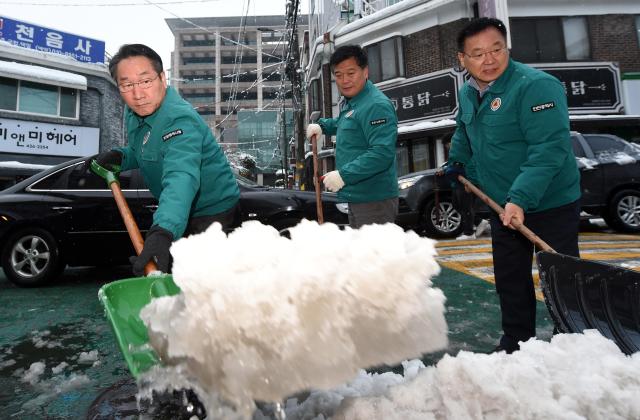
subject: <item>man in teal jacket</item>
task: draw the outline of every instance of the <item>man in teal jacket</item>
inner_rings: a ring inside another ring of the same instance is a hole
[[[448,162],[468,163],[473,158],[476,179],[486,194],[505,208],[504,216],[492,215],[491,226],[495,282],[501,305],[503,334],[496,351],[504,350],[510,353],[518,349],[520,342],[535,336],[535,319],[536,303],[531,271],[532,266],[533,246],[528,240],[511,228],[512,221],[522,222],[560,253],[578,256],[578,241],[580,178],[571,145],[566,95],[562,84],[551,75],[511,60],[507,49],[506,28],[501,21],[491,18],[482,18],[469,22],[458,35],[459,61],[471,76],[460,91],[460,106]],[[455,171],[453,164],[449,169]]]
[[[330,65],[334,75],[338,89],[345,99],[337,118],[320,119],[317,124],[310,124],[307,129],[307,137],[326,135],[336,135],[336,170],[327,173],[323,178],[324,185],[330,191],[337,192],[340,199],[349,203],[349,218],[350,226],[356,228],[366,224],[394,223],[398,210],[398,190],[396,166],[397,117],[391,101],[368,80],[368,65],[366,53],[359,46],[347,45],[336,49],[330,59]]]
[[[154,259],[160,271],[169,272],[171,260],[169,250],[172,241],[186,235],[203,231],[213,222],[220,222],[225,230],[229,230],[239,223],[239,190],[236,179],[224,154],[208,127],[189,103],[183,100],[173,88],[168,88],[160,56],[149,47],[139,44],[122,45],[109,64],[111,74],[118,86],[126,106],[125,117],[128,136],[128,145],[94,156],[100,165],[120,165],[121,170],[140,168],[145,181],[151,192],[159,201],[158,209],[154,214],[152,226],[146,236],[144,247],[139,257],[133,259],[133,270],[136,275],[142,275],[147,262]]]

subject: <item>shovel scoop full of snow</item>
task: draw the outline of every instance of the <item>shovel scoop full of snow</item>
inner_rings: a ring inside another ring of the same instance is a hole
[[[434,242],[391,224],[365,226],[358,230],[304,221],[290,230],[290,239],[280,236],[274,228],[250,221],[227,236],[217,223],[201,234],[177,241],[170,250],[174,258],[173,278],[183,293],[154,299],[139,315],[147,326],[151,343],[166,365],[177,367],[205,393],[213,393],[242,411],[253,407],[253,401],[278,401],[303,390],[332,388],[354,378],[360,369],[384,364],[393,365],[447,347],[445,298],[441,290],[431,287],[431,277],[439,273]]]

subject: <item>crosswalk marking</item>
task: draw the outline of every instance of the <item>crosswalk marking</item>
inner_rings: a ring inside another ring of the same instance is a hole
[[[437,260],[441,265],[482,279],[491,283],[495,282],[493,270],[493,262],[491,252],[491,242],[489,238],[461,241],[453,240],[439,241],[436,245],[438,252]],[[580,255],[582,259],[602,261],[640,271],[640,235],[621,235],[593,232],[580,233],[579,240]],[[544,300],[540,287],[537,266],[533,262],[532,269],[537,299]]]

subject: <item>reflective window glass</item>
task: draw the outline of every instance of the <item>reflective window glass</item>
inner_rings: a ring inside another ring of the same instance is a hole
[[[18,84],[17,80],[0,77],[0,109],[11,110],[15,111],[17,104],[17,96]]]
[[[58,115],[58,87],[56,86],[48,85],[25,81],[21,81],[20,86],[19,111],[50,115]]]

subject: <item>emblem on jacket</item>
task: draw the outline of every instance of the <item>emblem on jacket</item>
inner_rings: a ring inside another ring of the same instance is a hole
[[[150,131],[147,131],[144,136],[143,139],[143,145],[145,145],[149,139],[150,135]]]
[[[355,110],[351,110],[347,112],[345,116],[345,118],[349,118],[354,114]]]
[[[498,98],[493,99],[490,105],[490,109],[493,111],[494,111],[498,110],[501,106],[501,98],[498,97]]]
[[[370,121],[370,125],[373,126],[382,124],[386,123],[387,120],[384,118],[380,119],[378,119]]]
[[[184,134],[182,133],[184,132],[180,129],[176,129],[167,133],[162,136],[163,141],[166,141],[176,136]]]

